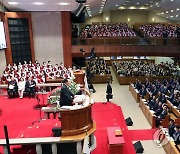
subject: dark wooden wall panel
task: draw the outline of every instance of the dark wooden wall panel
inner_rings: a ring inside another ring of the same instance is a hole
[[[28,19],[29,31],[30,38],[31,54],[32,61],[34,64],[35,60],[35,55],[34,48],[33,39],[33,35],[32,31],[33,33],[32,26],[31,15],[30,13],[18,12],[5,12],[4,16],[4,20],[3,18],[4,22],[5,32],[7,45],[7,49],[5,50],[6,52],[6,62],[7,64],[11,64],[11,66],[13,62],[12,57],[12,53],[10,41],[9,31],[8,24],[8,18],[26,18]]]
[[[180,57],[180,46],[166,45],[168,46],[162,45],[123,45],[119,46],[107,45],[96,45],[98,46],[94,46],[95,50],[96,55],[99,56],[153,56],[172,57]],[[72,56],[75,57],[82,57],[83,55],[79,52],[80,48],[83,48],[85,51],[85,55],[88,56],[89,56],[91,49],[93,46],[89,46],[86,45],[82,46],[72,46]]]
[[[62,28],[62,32],[63,48],[63,52],[64,62],[64,66],[69,67],[69,66],[72,67],[72,61],[71,46],[71,27],[72,29],[71,22],[71,12],[67,12],[63,11],[62,13],[61,11],[61,18]]]

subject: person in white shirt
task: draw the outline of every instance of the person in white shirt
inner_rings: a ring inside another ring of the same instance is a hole
[[[18,83],[18,93],[21,100],[23,97],[23,93],[25,89],[25,83],[24,78],[21,78],[19,82]]]

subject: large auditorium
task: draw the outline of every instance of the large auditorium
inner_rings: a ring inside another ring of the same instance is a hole
[[[152,154],[180,154],[180,148],[180,0],[0,0],[0,154],[133,154],[137,153]]]

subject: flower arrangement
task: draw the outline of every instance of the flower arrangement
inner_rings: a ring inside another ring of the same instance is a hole
[[[56,104],[57,102],[58,100],[59,102],[60,94],[60,87],[59,87],[55,89],[51,92],[51,93],[49,97],[47,98],[48,100],[46,101],[50,104]]]
[[[74,95],[77,94],[77,93],[80,89],[80,85],[75,83],[74,80],[75,79],[74,75],[72,75],[70,80],[71,84],[70,84],[69,88]]]

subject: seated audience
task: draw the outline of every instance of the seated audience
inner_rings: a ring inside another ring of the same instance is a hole
[[[20,98],[22,99],[23,97],[23,93],[25,90],[25,83],[26,83],[22,77],[18,83],[18,93]]]
[[[174,132],[175,130],[174,131],[175,127],[174,120],[172,119],[170,119],[169,124],[168,130],[170,137],[173,137]]]
[[[179,145],[180,143],[180,126],[176,125],[175,128],[175,130],[173,136],[174,141],[176,145]]]
[[[168,107],[167,106],[163,106],[163,111],[159,114],[160,115],[156,117],[156,127],[159,127],[161,123],[161,120],[165,119],[165,118],[168,113]]]
[[[35,92],[36,82],[31,78],[33,77],[29,77],[28,80],[27,82],[26,80],[26,85],[25,86],[27,93],[29,97],[29,98],[34,97],[35,97]]]
[[[11,79],[8,83],[8,91],[7,89],[9,97],[9,98],[13,98],[17,95],[17,91],[18,87],[17,86],[17,81],[13,78],[15,77],[11,77]]]
[[[119,23],[113,24],[99,23],[95,23],[93,24],[87,28],[83,29],[81,33],[81,38],[87,38],[104,37],[132,37],[136,36],[135,32],[129,27],[128,26],[125,22],[125,24]]]

